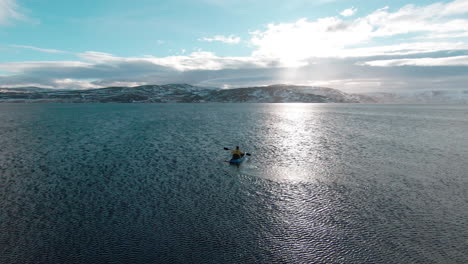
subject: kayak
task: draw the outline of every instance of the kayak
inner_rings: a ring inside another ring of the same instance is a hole
[[[229,162],[233,164],[238,164],[242,162],[246,159],[247,155],[244,153],[242,157],[238,159],[230,159]]]

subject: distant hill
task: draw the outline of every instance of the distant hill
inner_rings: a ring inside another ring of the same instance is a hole
[[[194,86],[187,84],[168,84],[166,85],[146,85],[134,87],[113,87],[83,90],[58,90],[35,87],[7,88],[0,88],[0,102],[70,102],[83,103],[87,102],[100,103],[116,102],[123,103],[181,103],[228,102],[237,103],[241,102],[250,103],[291,103],[295,102],[312,103],[455,103],[468,104],[468,90],[456,91],[429,91],[398,93],[385,93],[351,94],[335,89],[323,87],[286,85],[279,84],[275,85],[227,89]]]
[[[402,92],[392,93],[368,93],[367,95],[375,99],[379,103],[399,103],[422,104],[431,104],[429,103],[438,104],[468,104],[468,90],[427,90],[423,91]]]
[[[269,86],[263,86],[242,88],[218,90],[211,93],[206,97],[206,101],[219,102],[239,102],[262,103],[289,103],[294,102],[317,103],[348,103],[373,102],[370,97],[352,94],[348,94],[335,89],[322,87],[321,87],[286,85],[273,85]]]
[[[82,90],[58,90],[44,89],[35,87],[10,89],[4,88],[0,90],[0,101],[27,102],[116,102],[131,103],[129,102],[150,103],[185,102],[234,102],[267,103],[302,102],[315,103],[347,103],[374,102],[371,97],[353,94],[348,94],[335,89],[321,87],[282,85],[276,85],[228,89],[210,88],[194,86],[186,84],[170,84],[166,85],[146,85],[134,87],[112,87],[96,89]]]
[[[54,91],[54,89],[44,88],[43,88],[31,86],[29,87],[25,87],[7,88],[0,88],[0,93],[3,92],[22,92],[26,93],[37,92],[41,92]]]

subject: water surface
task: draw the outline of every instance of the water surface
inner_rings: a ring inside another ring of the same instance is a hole
[[[416,105],[281,104],[1,104],[0,112],[0,263],[371,263],[468,263],[468,258],[468,106]],[[228,164],[229,154],[222,148],[237,146],[253,155],[239,167]]]

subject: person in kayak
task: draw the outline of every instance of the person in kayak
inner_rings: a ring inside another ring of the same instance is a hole
[[[244,153],[239,150],[239,146],[236,146],[236,149],[235,149],[231,151],[232,157],[233,160],[238,159],[239,159],[244,156]]]

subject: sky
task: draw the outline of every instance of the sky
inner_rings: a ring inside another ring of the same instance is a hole
[[[147,84],[186,83],[198,86],[232,88],[276,84],[289,84],[331,87],[347,92],[380,92],[434,90],[466,90],[468,86],[468,0],[440,1],[416,0],[404,1],[301,0],[95,0],[65,1],[61,0],[0,0],[0,87],[33,86],[62,89],[84,89],[114,86],[133,86]]]

